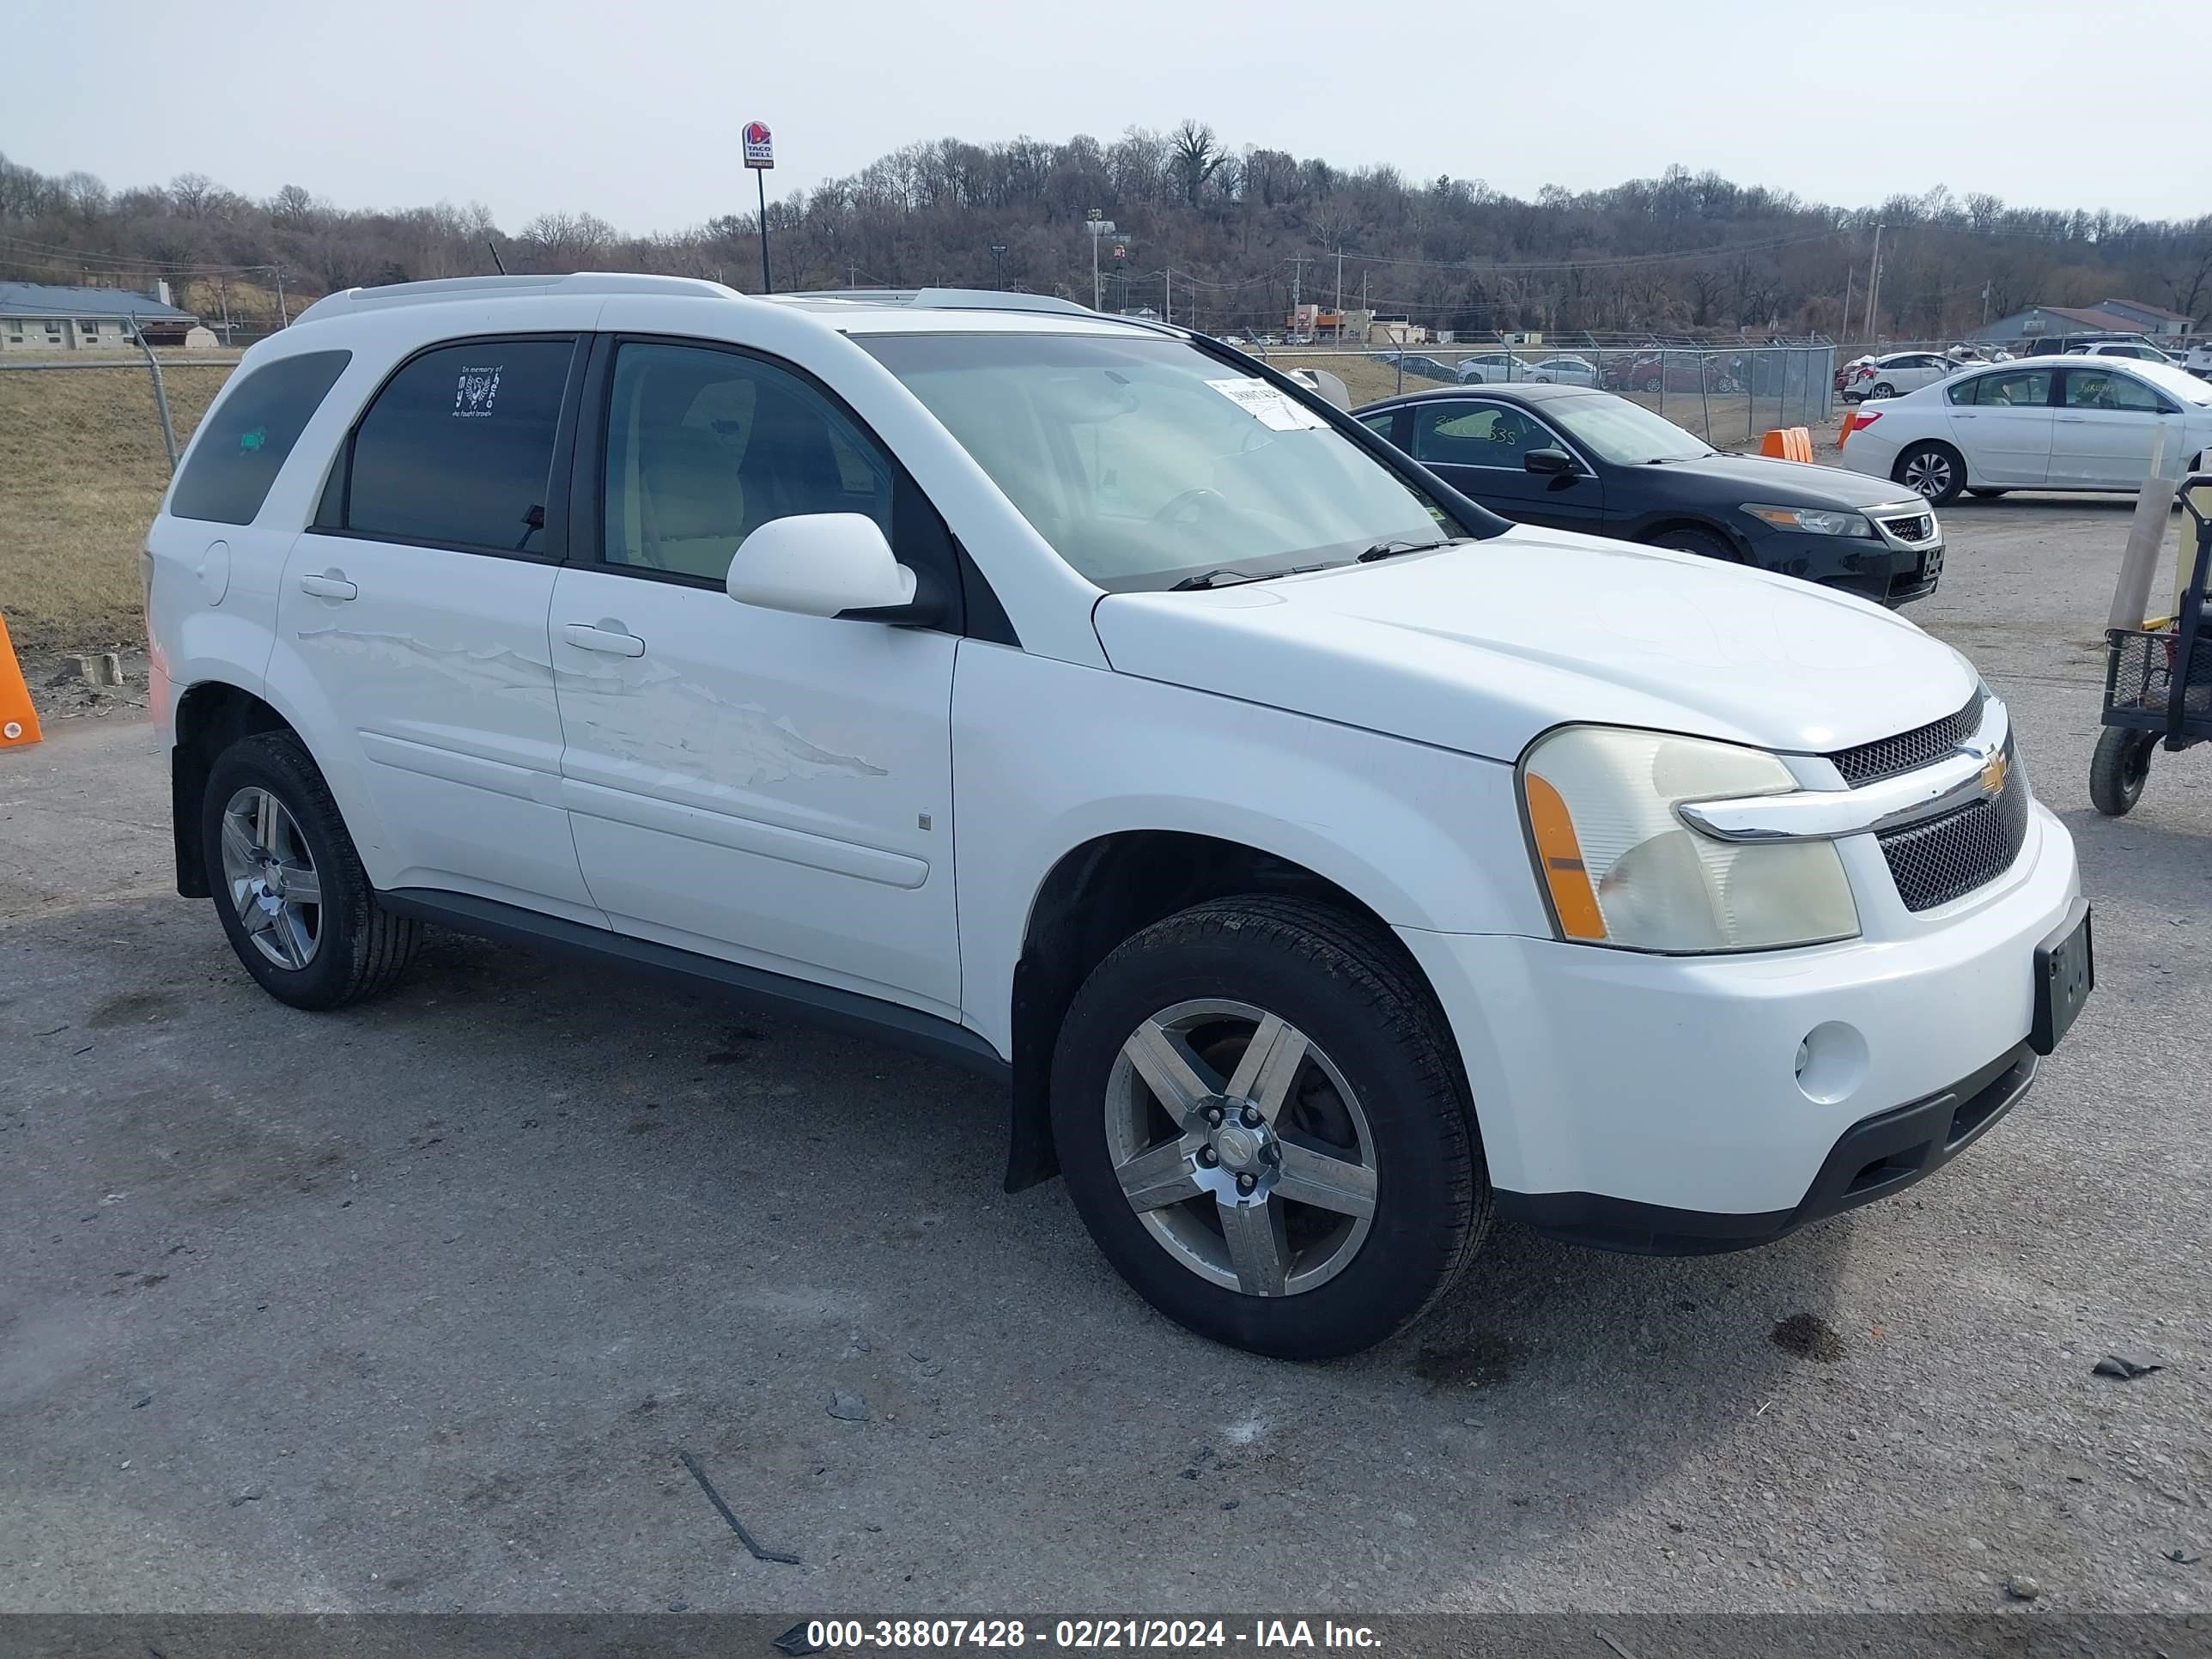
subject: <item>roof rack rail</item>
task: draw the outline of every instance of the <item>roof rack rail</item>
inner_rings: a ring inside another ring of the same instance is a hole
[[[910,289],[887,288],[818,289],[797,291],[766,297],[812,301],[841,300],[865,305],[904,305],[921,309],[1018,311],[1072,314],[1119,321],[1124,320],[1054,295],[996,290],[934,287]]]
[[[585,271],[556,275],[489,276],[429,280],[344,289],[313,302],[295,322],[406,305],[501,295],[658,294],[739,299],[737,291],[708,279],[640,273]]]

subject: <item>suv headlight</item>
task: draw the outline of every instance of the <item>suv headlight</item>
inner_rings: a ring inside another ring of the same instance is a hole
[[[1816,841],[1741,844],[1716,841],[1688,829],[1674,811],[1681,802],[1790,792],[1799,786],[1784,763],[1771,753],[1737,745],[1651,732],[1597,726],[1568,726],[1541,738],[1523,757],[1518,776],[1537,869],[1561,939],[1654,952],[1692,953],[1770,949],[1856,937],[1860,930],[1850,886],[1833,842]]]
[[[1775,527],[1835,536],[1871,538],[1875,535],[1871,523],[1863,514],[1845,510],[1820,509],[1749,503],[1741,505],[1741,511]]]

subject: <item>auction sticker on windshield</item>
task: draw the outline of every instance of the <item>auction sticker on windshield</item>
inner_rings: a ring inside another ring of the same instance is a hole
[[[1244,378],[1210,379],[1206,384],[1243,407],[1269,428],[1283,431],[1326,428],[1327,422],[1263,380]]]

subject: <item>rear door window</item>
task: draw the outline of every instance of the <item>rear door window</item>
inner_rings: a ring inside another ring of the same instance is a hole
[[[299,353],[249,371],[210,416],[172,494],[168,511],[174,517],[236,525],[252,522],[301,432],[351,358],[348,350]]]
[[[2051,372],[2040,369],[1981,375],[1961,382],[1951,388],[1948,396],[1953,404],[2008,407],[2042,407],[2048,404]]]
[[[432,349],[411,360],[387,382],[355,430],[343,511],[343,529],[365,538],[489,552],[543,554],[556,436],[575,348],[572,337],[477,341]]]

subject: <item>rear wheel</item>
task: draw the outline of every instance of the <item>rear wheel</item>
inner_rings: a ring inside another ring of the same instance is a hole
[[[2147,780],[2151,757],[2159,740],[2155,733],[2109,726],[2102,730],[2094,752],[2089,781],[2090,799],[2100,814],[2113,817],[2125,816],[2139,800]]]
[[[1910,445],[1900,453],[1893,472],[1893,479],[1910,488],[1934,505],[1945,505],[1955,500],[1966,483],[1964,462],[1959,453],[1945,444],[1927,442]]]
[[[1122,944],[1093,972],[1069,1011],[1054,1054],[1052,1109],[1056,1145],[1073,1199],[1103,1254],[1154,1308],[1207,1338],[1278,1358],[1318,1358],[1358,1352],[1411,1323],[1442,1295],[1474,1255],[1491,1218],[1491,1194],[1453,1047],[1431,997],[1387,936],[1335,910],[1300,900],[1249,896],[1209,902],[1159,921]]]
[[[1894,386],[1884,380],[1875,384],[1867,395],[1874,399],[1884,399],[1895,396]]]
[[[208,882],[222,925],[241,963],[269,994],[295,1006],[315,1011],[335,1008],[387,989],[413,954],[417,925],[382,909],[328,787],[304,747],[289,732],[272,732],[244,738],[220,755],[210,769],[202,804],[202,841]]]

